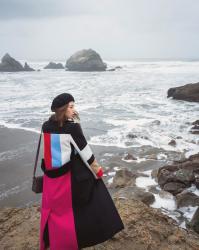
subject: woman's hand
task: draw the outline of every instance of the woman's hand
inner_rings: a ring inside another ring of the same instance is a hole
[[[93,171],[94,171],[98,178],[101,178],[103,175],[103,170],[102,166],[99,165],[95,159],[91,165],[90,165]]]

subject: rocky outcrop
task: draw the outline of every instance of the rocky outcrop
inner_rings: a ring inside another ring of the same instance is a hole
[[[158,182],[162,189],[166,191],[170,192],[174,195],[175,195],[181,192],[185,189],[189,187],[194,183],[197,187],[199,176],[199,154],[198,154],[190,156],[188,159],[185,159],[181,161],[174,161],[173,164],[164,166],[159,169],[157,177],[158,178]]]
[[[187,226],[193,229],[193,230],[199,234],[199,207],[198,207],[191,220],[188,224],[187,222]]]
[[[64,69],[64,67],[61,63],[57,63],[51,62],[46,66],[45,65],[44,69]]]
[[[197,120],[191,124],[193,125],[191,128],[190,133],[195,134],[199,134],[199,120]]]
[[[131,186],[135,185],[135,181],[138,176],[137,174],[133,173],[127,169],[126,168],[116,171],[116,173],[113,179],[113,183],[111,185],[112,188],[122,188],[127,186]]]
[[[31,68],[25,61],[24,70],[25,71],[36,71],[32,68]]]
[[[12,58],[8,53],[4,55],[1,61],[0,66],[0,72],[11,72],[28,71],[34,71],[33,69],[29,67],[27,63],[26,62],[24,68],[21,63],[17,61],[13,58]]]
[[[195,83],[193,84],[187,84],[179,87],[171,88],[168,90],[168,94],[167,97],[173,97],[173,99],[182,100],[193,102],[199,102],[199,83]]]
[[[143,203],[132,199],[130,200],[122,198],[114,198],[114,201],[117,208],[124,223],[125,228],[123,230],[107,241],[101,244],[87,248],[83,248],[86,250],[111,250],[109,249],[119,250],[123,249],[130,250],[151,250],[155,249],[162,250],[188,250],[199,250],[199,236],[191,230],[187,230],[181,229],[176,225],[174,220],[161,213],[158,209],[154,209],[147,206]],[[8,208],[0,209],[0,239],[1,249],[37,250],[39,249],[39,228],[40,216],[39,207],[35,206],[23,208]]]
[[[125,198],[129,200],[131,199],[136,200],[137,200],[141,201],[147,205],[148,205],[152,204],[155,200],[155,199],[154,195],[150,192],[147,192],[140,188],[135,186],[131,187],[126,187],[121,189],[117,192],[116,197]]]
[[[66,64],[66,68],[71,71],[105,71],[107,66],[106,63],[103,62],[99,54],[93,50],[91,49],[87,49],[89,50],[84,49],[84,50],[79,51],[74,54],[67,60]]]
[[[178,208],[180,207],[195,206],[199,206],[199,196],[198,196],[195,194],[191,192],[187,191],[183,191],[182,193],[176,195],[177,206]]]

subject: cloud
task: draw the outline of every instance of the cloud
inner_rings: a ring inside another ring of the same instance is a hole
[[[65,59],[77,50],[84,48],[92,48],[98,51],[105,59],[128,59],[142,57],[198,57],[199,53],[199,45],[197,41],[199,40],[199,17],[198,13],[199,5],[199,1],[195,0],[105,0],[38,0],[0,0],[0,34],[1,38],[0,55],[8,52],[19,58],[43,59],[56,58],[60,58]]]
[[[79,15],[86,14],[95,10],[92,8],[93,4],[90,4],[91,9],[89,6],[90,0],[73,0],[75,1],[67,0],[0,0],[0,19],[9,19],[32,18],[38,18],[53,17],[64,16]]]

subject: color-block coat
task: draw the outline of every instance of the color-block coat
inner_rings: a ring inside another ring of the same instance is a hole
[[[110,238],[116,233],[123,229],[124,226],[112,200],[104,184],[102,179],[98,179],[96,175],[90,166],[95,158],[83,134],[80,124],[72,121],[66,121],[63,127],[58,127],[57,122],[52,120],[48,120],[42,125],[44,149],[44,159],[42,162],[42,168],[44,171],[43,188],[41,210],[40,235],[40,250],[44,250],[46,245],[50,245],[50,250],[77,250],[83,247],[91,246],[102,242]]]

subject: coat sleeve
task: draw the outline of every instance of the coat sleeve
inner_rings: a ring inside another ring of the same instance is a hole
[[[79,154],[82,159],[87,166],[91,171],[95,177],[96,178],[97,178],[96,174],[95,174],[90,165],[92,164],[95,159],[94,155],[89,145],[88,144],[86,139],[84,135],[80,124],[78,123],[74,123],[71,130],[71,142],[74,147]]]

